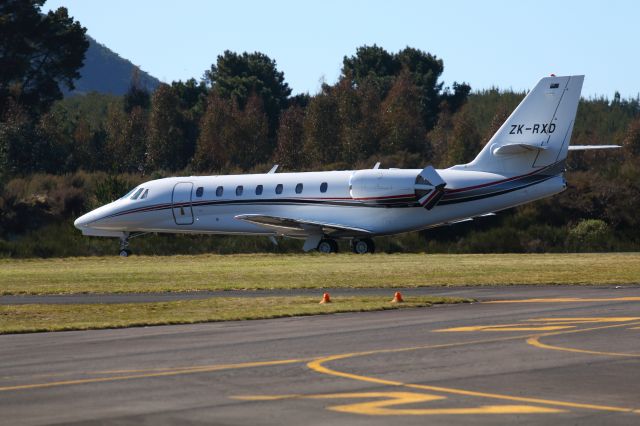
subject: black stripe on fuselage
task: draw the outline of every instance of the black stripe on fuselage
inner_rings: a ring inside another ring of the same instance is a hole
[[[111,214],[98,220],[138,213],[165,210],[173,208],[233,205],[312,205],[352,207],[387,208],[397,208],[420,207],[414,195],[402,198],[396,197],[364,200],[296,198],[256,199],[232,200],[204,200],[173,204],[166,203],[135,208]],[[447,191],[438,205],[452,205],[501,195],[538,184],[558,175],[564,168],[563,161],[541,169],[533,173],[494,182],[484,185],[471,187],[467,190],[463,188]]]

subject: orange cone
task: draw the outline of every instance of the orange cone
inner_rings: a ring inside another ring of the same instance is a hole
[[[400,292],[395,292],[394,297],[391,302],[392,303],[403,303],[404,301]]]
[[[331,303],[331,301],[329,293],[325,292],[323,295],[322,300],[318,303],[322,304],[327,303]]]

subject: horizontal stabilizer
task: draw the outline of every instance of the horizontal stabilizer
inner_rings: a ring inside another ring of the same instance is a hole
[[[570,145],[568,148],[569,151],[596,150],[609,149],[617,149],[622,147],[619,145]]]
[[[528,153],[536,151],[541,151],[546,149],[546,147],[536,145],[521,143],[511,143],[496,147],[492,151],[494,155],[512,155],[517,154]]]
[[[372,233],[365,229],[330,223],[309,220],[290,218],[272,216],[255,214],[235,215],[235,219],[255,224],[260,226],[279,235],[294,237],[303,237],[316,234],[333,236],[337,237],[342,236],[365,236]]]

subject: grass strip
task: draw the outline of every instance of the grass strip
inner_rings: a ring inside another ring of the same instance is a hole
[[[635,284],[640,282],[640,253],[598,253],[594,254],[475,254],[469,255],[427,254],[378,254],[365,256],[350,254],[324,255],[315,254],[283,255],[271,254],[172,256],[163,257],[133,256],[129,258],[111,257],[95,257],[54,259],[0,260],[0,295],[19,294],[125,293],[130,292],[176,292],[206,290],[254,289],[405,287],[455,285],[564,284]]]
[[[342,297],[327,304],[319,304],[319,298],[301,297],[215,298],[200,300],[148,303],[112,304],[48,304],[0,305],[0,334],[134,327],[139,326],[199,323],[204,322],[262,319],[284,317],[326,314],[344,312],[358,312],[408,308],[426,307],[436,304],[443,304],[471,302],[471,299],[444,297],[411,297],[406,299],[404,303],[390,303],[391,297],[381,297]]]

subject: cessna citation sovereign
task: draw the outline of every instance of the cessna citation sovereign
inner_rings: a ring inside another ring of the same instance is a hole
[[[420,169],[381,169],[377,163],[373,169],[346,171],[276,173],[277,165],[266,174],[173,177],[150,181],[142,184],[120,199],[83,215],[74,222],[84,235],[120,238],[120,255],[129,256],[128,241],[130,237],[152,232],[263,235],[272,238],[278,236],[305,239],[303,249],[328,253],[338,251],[337,239],[349,239],[354,252],[362,254],[375,252],[372,237],[413,231],[472,219],[556,194],[566,189],[565,162],[568,151],[619,147],[614,145],[569,146],[584,76],[552,76],[541,79],[474,159],[470,163],[437,170],[430,166]]]

